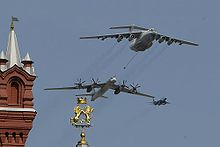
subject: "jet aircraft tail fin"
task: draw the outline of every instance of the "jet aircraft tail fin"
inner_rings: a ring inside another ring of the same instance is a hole
[[[136,29],[137,30],[147,30],[145,31],[149,30],[149,29],[142,27],[134,25],[123,25],[119,26],[113,26],[109,28],[112,29],[129,29],[130,32]]]

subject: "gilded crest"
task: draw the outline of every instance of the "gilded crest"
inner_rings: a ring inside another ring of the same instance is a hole
[[[78,105],[74,108],[74,115],[75,113],[74,117],[71,117],[70,121],[72,125],[76,126],[79,125],[90,125],[90,123],[92,116],[91,118],[91,113],[92,113],[94,109],[90,106],[87,105],[83,108],[82,108]],[[78,98],[78,104],[82,104],[86,104],[86,99],[84,98],[85,99],[81,98]],[[81,103],[82,102],[84,103]]]

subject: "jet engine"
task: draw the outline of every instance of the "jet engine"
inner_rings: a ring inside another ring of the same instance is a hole
[[[123,37],[122,35],[119,35],[117,39],[117,43],[118,42],[122,41]]]
[[[172,44],[174,40],[172,39],[170,39],[167,43],[167,45],[171,45]]]
[[[106,38],[107,37],[102,37],[101,39],[103,42]]]
[[[131,34],[128,39],[128,41],[132,41],[133,40],[135,36],[132,34]]]
[[[92,86],[89,86],[89,88],[88,86],[86,90],[87,92],[88,93],[92,91]]]
[[[116,88],[118,89],[115,89],[114,94],[116,94],[116,95],[120,93],[120,91],[121,93],[120,88]]]
[[[160,43],[162,43],[165,39],[164,35],[163,37],[162,37],[157,41]]]
[[[155,40],[156,40],[160,39],[160,35],[158,34],[155,35]]]

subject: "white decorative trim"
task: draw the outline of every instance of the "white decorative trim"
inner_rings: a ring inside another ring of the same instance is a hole
[[[0,111],[9,111],[22,112],[36,112],[36,110],[32,108],[16,108],[4,107],[0,107]]]

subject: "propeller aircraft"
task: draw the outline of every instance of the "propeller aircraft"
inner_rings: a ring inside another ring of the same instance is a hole
[[[140,51],[144,51],[148,49],[153,45],[153,41],[157,41],[160,43],[165,42],[168,44],[166,45],[171,45],[172,43],[176,43],[180,45],[185,44],[189,45],[198,46],[198,45],[199,44],[188,41],[172,37],[159,33],[153,28],[146,28],[134,25],[125,25],[121,26],[114,26],[109,28],[112,29],[130,29],[128,30],[130,31],[126,32],[111,34],[98,35],[92,36],[88,36],[80,37],[80,39],[99,39],[104,40],[108,38],[115,38],[117,41],[118,42],[122,41],[125,37],[126,40],[127,38],[130,43],[130,49],[136,52]]]
[[[83,84],[86,82],[79,79],[75,84],[74,82],[74,86],[57,88],[47,88],[43,90],[64,90],[81,89],[86,89],[86,92],[88,93],[83,94],[79,94],[75,96],[92,96],[91,101],[95,101],[96,99],[100,97],[107,98],[107,97],[103,95],[110,89],[113,90],[116,95],[120,93],[121,92],[147,97],[154,99],[154,96],[153,96],[139,92],[138,91],[137,89],[140,88],[140,85],[130,85],[131,87],[130,89],[126,84],[125,86],[126,81],[124,81],[120,84],[116,84],[116,77],[111,77],[110,79],[105,82],[102,83],[101,84],[99,80],[92,79],[93,83],[91,84]],[[94,90],[98,88],[100,88],[96,91]]]

